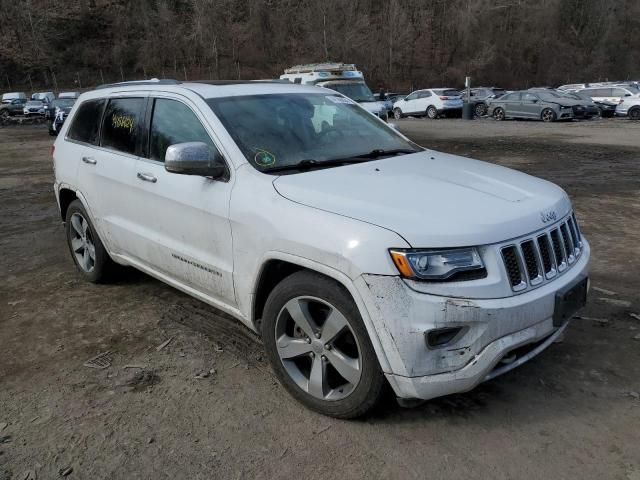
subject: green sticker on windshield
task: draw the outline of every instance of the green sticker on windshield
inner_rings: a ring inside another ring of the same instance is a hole
[[[257,150],[257,153],[255,155],[254,160],[257,165],[264,167],[272,166],[276,163],[276,159],[273,154],[265,150]]]

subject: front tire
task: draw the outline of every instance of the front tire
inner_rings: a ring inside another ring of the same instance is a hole
[[[430,119],[436,119],[438,115],[438,114],[437,110],[435,106],[429,106],[426,111],[426,116]]]
[[[628,113],[628,117],[632,120],[640,120],[640,109],[639,107],[635,107],[631,109],[630,109]]]
[[[547,123],[555,121],[557,117],[556,113],[550,108],[545,108],[541,113],[541,117],[542,121]]]
[[[479,117],[485,116],[487,114],[488,106],[483,103],[477,103],[474,110],[475,111],[475,115]]]
[[[110,257],[90,220],[85,208],[79,200],[74,200],[69,206],[66,213],[65,228],[67,240],[71,255],[78,270],[85,279],[93,283],[100,283],[106,280],[113,269],[114,264]]]
[[[394,108],[393,111],[393,115],[396,120],[399,120],[403,118],[403,114],[400,108]]]
[[[385,380],[358,309],[350,295],[342,286],[331,279],[313,272],[303,271],[292,274],[276,286],[267,299],[262,320],[262,337],[270,363],[281,383],[293,397],[310,409],[329,416],[346,419],[362,416],[374,407],[382,396]]]
[[[503,121],[505,118],[505,112],[503,108],[499,107],[495,109],[493,113],[493,116],[496,121]]]

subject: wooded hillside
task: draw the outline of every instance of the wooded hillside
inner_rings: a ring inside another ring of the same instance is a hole
[[[433,85],[460,86],[466,74],[474,77],[474,84],[493,84],[510,88],[584,81],[640,79],[640,0],[75,0],[0,0],[0,89],[35,86],[40,87],[71,86],[78,81],[84,87],[106,82],[149,77],[201,79],[274,78],[292,64],[329,60],[355,63],[363,70],[371,86],[398,89]]]

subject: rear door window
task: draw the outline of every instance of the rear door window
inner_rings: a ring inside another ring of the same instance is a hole
[[[195,114],[189,107],[179,101],[168,99],[156,99],[154,104],[149,137],[149,157],[154,160],[164,162],[166,150],[171,145],[188,142],[202,142],[208,145],[213,153],[215,147],[210,137],[204,127]]]
[[[77,112],[74,117],[68,133],[68,138],[81,142],[96,145],[98,141],[98,135],[100,123],[105,102],[104,98],[95,100],[89,100],[82,103],[79,107]]]
[[[105,113],[102,130],[102,137],[101,146],[129,154],[135,155],[137,151],[138,143],[141,131],[141,126],[142,108],[145,103],[146,99],[142,98],[117,98],[109,100]]]

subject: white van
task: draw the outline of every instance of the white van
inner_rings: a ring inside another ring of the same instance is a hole
[[[590,247],[580,230],[568,195],[554,184],[511,169],[420,147],[343,95],[318,87],[269,82],[232,82],[209,84],[161,81],[112,85],[81,95],[54,144],[55,191],[70,253],[80,275],[90,282],[107,282],[115,263],[133,266],[231,315],[262,336],[266,353],[279,380],[294,397],[313,410],[343,419],[361,415],[374,406],[388,383],[399,399],[425,399],[466,391],[531,359],[560,337],[574,314],[586,301]],[[101,291],[82,288],[87,302]]]
[[[32,94],[31,99],[32,100],[40,100],[46,104],[50,104],[55,98],[55,94],[52,92],[37,92]]]
[[[286,69],[284,74],[280,76],[280,80],[286,80],[297,84],[314,85],[334,90],[350,98],[359,104],[369,112],[385,120],[388,118],[389,111],[384,101],[377,101],[370,89],[366,84],[362,72],[358,70],[354,64],[334,63],[299,65]]]
[[[11,92],[7,93],[6,93],[2,94],[2,99],[1,101],[3,104],[10,103],[14,100],[18,99],[25,100],[27,98],[24,92]]]

